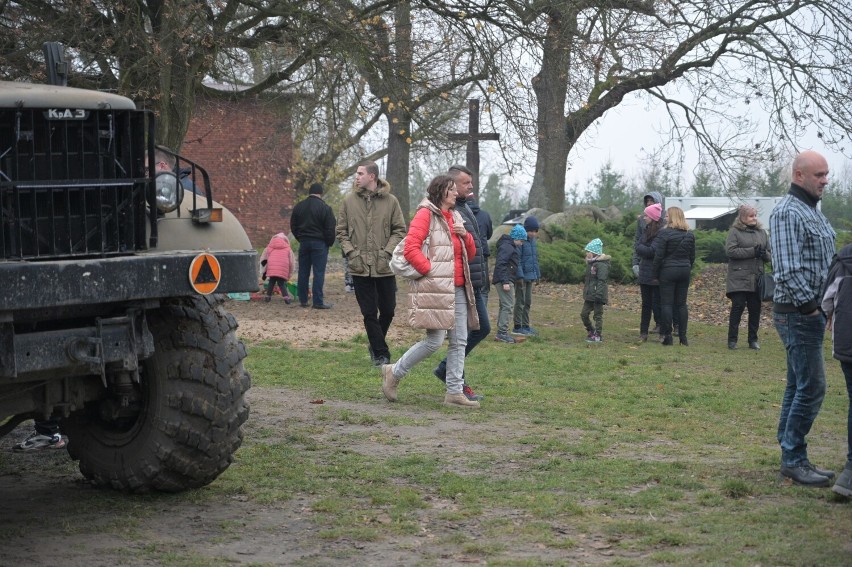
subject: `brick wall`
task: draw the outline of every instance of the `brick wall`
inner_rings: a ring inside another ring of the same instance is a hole
[[[258,248],[263,248],[274,233],[281,232],[290,233],[289,219],[294,203],[294,195],[289,174],[292,152],[289,120],[279,103],[256,97],[240,102],[199,99],[180,153],[204,167],[210,175],[214,199],[230,210],[242,223],[253,245]]]

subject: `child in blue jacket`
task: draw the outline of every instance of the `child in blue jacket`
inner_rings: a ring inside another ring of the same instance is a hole
[[[539,221],[533,216],[528,216],[523,223],[527,234],[527,240],[521,245],[517,275],[515,281],[515,298],[513,319],[514,323],[512,334],[519,335],[537,335],[537,331],[530,326],[530,311],[533,285],[540,277],[537,249],[537,236],[539,229]]]

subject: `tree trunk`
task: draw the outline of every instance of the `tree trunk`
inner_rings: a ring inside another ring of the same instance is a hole
[[[391,100],[385,105],[388,124],[388,146],[386,178],[399,202],[407,223],[411,206],[409,196],[409,177],[411,126],[410,108],[412,108],[410,80],[412,76],[413,56],[411,41],[411,2],[401,2],[396,11],[395,42],[397,79],[393,90],[396,100]]]
[[[559,213],[564,207],[566,171],[568,154],[575,141],[567,136],[565,121],[565,108],[568,79],[571,60],[572,39],[574,19],[562,13],[550,17],[547,36],[543,45],[541,70],[533,81],[533,87],[537,100],[537,122],[539,142],[533,181],[529,196],[529,206],[543,208]]]

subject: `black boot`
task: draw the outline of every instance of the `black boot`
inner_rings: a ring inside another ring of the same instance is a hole
[[[662,341],[662,345],[667,346],[672,346],[673,344],[673,339],[671,334],[666,334],[663,339]]]
[[[687,337],[685,334],[679,336],[679,341],[681,346],[689,346]]]

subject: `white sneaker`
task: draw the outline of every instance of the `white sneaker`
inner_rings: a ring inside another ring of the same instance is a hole
[[[50,436],[41,434],[35,431],[27,439],[15,445],[12,449],[17,452],[23,452],[47,449],[59,449],[65,447],[66,443],[65,439],[61,434],[57,433]]]

